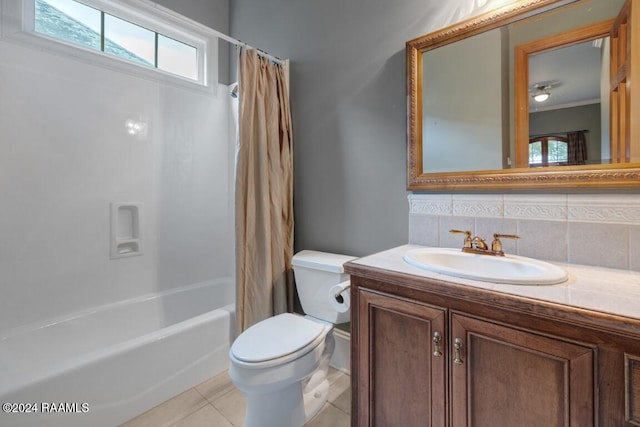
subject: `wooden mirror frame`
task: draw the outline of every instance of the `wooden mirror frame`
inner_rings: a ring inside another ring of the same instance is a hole
[[[520,190],[598,188],[621,188],[640,187],[640,163],[622,163],[595,165],[567,166],[555,166],[551,168],[519,168],[492,170],[428,173],[423,173],[422,118],[422,110],[423,52],[449,44],[511,23],[548,10],[582,0],[519,0],[507,6],[406,42],[407,76],[407,189],[413,191]]]

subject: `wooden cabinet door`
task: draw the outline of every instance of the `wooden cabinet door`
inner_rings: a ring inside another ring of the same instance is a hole
[[[451,363],[451,418],[453,427],[491,427],[502,426],[553,427],[588,427],[594,425],[594,352],[593,348],[510,328],[456,313],[451,313],[450,353]]]
[[[356,320],[358,329],[357,343],[358,351],[358,425],[363,426],[401,426],[405,427],[420,426],[444,427],[446,423],[446,351],[445,310],[413,301],[359,289],[359,294]]]

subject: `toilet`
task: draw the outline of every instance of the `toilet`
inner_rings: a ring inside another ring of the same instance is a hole
[[[333,325],[350,321],[349,311],[339,310],[330,300],[335,297],[330,290],[336,285],[346,286],[350,276],[344,272],[343,264],[356,258],[348,256],[305,250],[293,256],[292,262],[298,295],[305,315],[286,313],[275,316],[257,323],[240,334],[231,346],[229,353],[231,363],[229,374],[234,384],[247,397],[247,409],[244,427],[301,427],[315,415],[327,401],[329,387],[327,377],[329,361],[334,349]]]

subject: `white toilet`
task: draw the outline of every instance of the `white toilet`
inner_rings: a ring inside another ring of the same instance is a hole
[[[349,311],[340,312],[332,305],[330,289],[336,285],[348,281],[349,275],[344,273],[343,264],[355,257],[305,250],[295,254],[292,261],[297,289],[305,316],[288,313],[278,315],[255,324],[243,332],[234,342],[229,352],[231,363],[229,374],[233,382],[247,397],[247,409],[244,427],[301,427],[319,411],[327,400],[329,386],[327,378],[330,358],[334,350],[333,325],[349,321]]]

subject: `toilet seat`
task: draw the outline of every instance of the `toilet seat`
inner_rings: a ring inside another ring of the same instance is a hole
[[[327,332],[332,329],[330,325],[289,313],[284,313],[262,321],[245,330],[235,341],[231,347],[230,354],[237,363],[249,368],[263,368],[283,364],[296,359],[318,346],[325,338]]]

